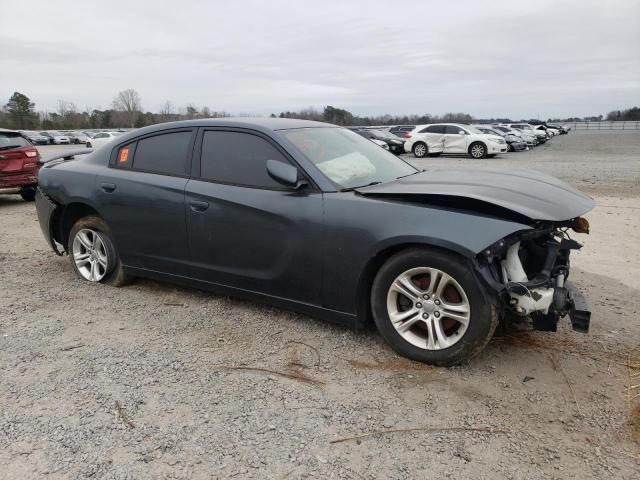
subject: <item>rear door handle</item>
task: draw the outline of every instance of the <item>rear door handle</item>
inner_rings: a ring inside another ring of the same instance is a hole
[[[193,211],[200,212],[207,210],[209,206],[209,203],[204,201],[197,201],[193,200],[189,202],[190,206]]]
[[[116,185],[113,183],[102,183],[101,186],[102,190],[107,193],[111,193],[116,189]]]

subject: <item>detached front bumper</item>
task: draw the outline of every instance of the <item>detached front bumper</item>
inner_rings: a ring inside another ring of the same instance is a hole
[[[553,227],[539,231],[529,230],[504,239],[492,246],[476,257],[475,266],[484,284],[489,296],[493,298],[500,312],[515,317],[531,317],[534,329],[546,331],[556,331],[560,319],[569,316],[573,329],[586,333],[589,328],[591,314],[584,297],[574,285],[566,280],[569,276],[570,264],[569,259],[570,251],[581,248],[580,244],[566,237],[561,237],[561,232]]]

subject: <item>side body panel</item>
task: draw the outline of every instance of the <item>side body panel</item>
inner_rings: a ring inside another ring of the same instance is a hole
[[[186,274],[188,266],[188,247],[186,233],[184,195],[187,179],[185,178],[111,168],[105,168],[96,178],[96,194],[102,216],[111,228],[123,263],[128,266],[145,268],[177,274]],[[115,189],[110,192],[103,189],[103,185],[114,185]]]
[[[323,307],[349,312],[357,312],[357,291],[361,277],[368,262],[385,249],[400,245],[420,244],[431,245],[451,250],[466,258],[472,258],[486,247],[511,233],[530,228],[525,225],[475,214],[443,209],[430,208],[422,204],[363,197],[352,192],[325,194],[325,220],[326,224],[324,250]]]

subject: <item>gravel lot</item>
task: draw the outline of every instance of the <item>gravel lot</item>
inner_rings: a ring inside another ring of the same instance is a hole
[[[494,340],[473,363],[458,368],[432,368],[401,359],[392,352],[375,332],[354,332],[302,316],[256,304],[144,280],[119,290],[77,280],[67,259],[54,256],[42,238],[33,206],[9,195],[0,200],[0,478],[84,478],[117,479],[150,478],[463,478],[488,479],[575,478],[638,478],[640,470],[640,426],[632,427],[634,400],[629,400],[627,385],[640,383],[640,224],[640,131],[628,132],[570,133],[534,150],[481,161],[484,166],[532,168],[558,176],[596,197],[599,205],[589,216],[593,234],[583,238],[586,248],[573,257],[573,278],[592,304],[592,332],[588,335],[576,334],[565,325],[556,335],[512,329]],[[455,157],[411,161],[422,167],[481,163]],[[418,430],[377,434],[340,442],[336,440],[398,429]],[[44,155],[66,147],[42,147]]]

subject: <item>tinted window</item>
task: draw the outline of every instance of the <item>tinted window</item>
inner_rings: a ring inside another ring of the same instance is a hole
[[[185,165],[191,137],[191,131],[181,132],[164,134],[146,138],[138,141],[132,167],[137,170],[141,170],[156,173],[172,175],[184,175],[186,170]]]
[[[445,126],[439,125],[432,125],[428,127],[427,127],[420,132],[421,133],[436,133],[443,134],[445,130]]]
[[[272,179],[268,174],[266,167],[267,160],[274,160],[289,163],[283,155],[270,143],[264,139],[255,135],[237,132],[221,131],[205,131],[203,136],[201,166],[201,177],[219,182],[246,186],[268,188],[284,188],[281,184]]]

